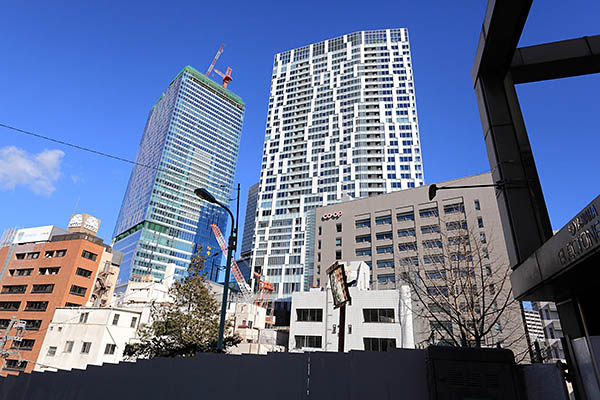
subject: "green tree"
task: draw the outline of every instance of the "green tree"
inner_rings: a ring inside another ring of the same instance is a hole
[[[126,357],[133,358],[178,357],[178,356],[189,357],[199,352],[215,352],[217,347],[220,311],[220,305],[211,289],[205,281],[205,273],[203,273],[204,257],[197,252],[189,266],[187,275],[173,284],[169,291],[171,302],[156,305],[152,307],[150,324],[142,327],[139,332],[140,339],[138,343],[128,344],[123,352]],[[224,337],[224,349],[238,344],[242,341],[238,335]]]

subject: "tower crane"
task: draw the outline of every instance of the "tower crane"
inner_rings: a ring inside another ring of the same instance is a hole
[[[233,259],[231,262],[231,270],[243,296],[248,303],[252,303],[252,291],[250,287],[246,282],[238,267],[236,262]],[[214,233],[223,255],[227,256],[228,251],[228,247],[222,234],[219,228],[216,224],[211,224],[211,227]]]
[[[215,72],[222,77],[222,86],[227,89],[227,85],[232,81],[231,75],[232,69],[233,68],[227,67],[226,72],[224,73],[216,69],[215,66],[216,63],[222,53],[224,49],[224,44],[221,45],[209,67],[205,75],[206,75],[208,78],[211,72]]]
[[[253,303],[258,306],[268,309],[271,293],[274,289],[274,285],[271,283],[261,279],[261,275],[255,272],[255,274],[258,278],[259,289],[255,301],[252,301],[252,290],[245,280],[236,262],[232,260],[231,265],[231,269],[245,300],[249,303]],[[216,224],[211,224],[211,226],[223,255],[227,256],[228,249],[224,238],[219,228]],[[266,324],[274,325],[275,319],[273,315],[273,309],[271,306],[271,314],[266,316]]]

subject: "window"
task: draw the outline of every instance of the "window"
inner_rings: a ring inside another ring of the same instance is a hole
[[[342,225],[341,223],[337,223],[336,226],[336,232],[342,232]]]
[[[89,316],[89,312],[85,312],[80,314],[79,323],[87,323],[88,318]]]
[[[40,252],[29,252],[28,254],[27,252],[24,259],[38,259],[40,254]]]
[[[46,251],[44,256],[45,258],[64,257],[66,254],[66,249],[61,249],[63,250],[52,250]]]
[[[39,268],[39,275],[55,275],[59,273],[60,267],[50,267],[46,268]]]
[[[28,301],[26,304],[25,311],[41,312],[46,311],[48,305],[48,301]]]
[[[54,284],[34,284],[31,293],[51,293],[53,292]]]
[[[421,228],[421,232],[424,233],[439,233],[440,231],[440,227],[437,225],[430,225],[428,226],[422,226]]]
[[[467,229],[467,225],[466,221],[459,222],[455,221],[454,222],[450,222],[446,224],[448,230]]]
[[[366,219],[364,220],[360,220],[355,222],[356,229],[357,228],[369,227],[371,226],[370,221],[370,219]]]
[[[378,254],[393,253],[393,246],[389,245],[391,246],[378,246],[376,250]]]
[[[464,235],[462,236],[456,236],[448,237],[447,241],[449,245],[459,246],[462,245],[466,246],[470,245],[469,235]]]
[[[28,330],[39,330],[41,326],[42,321],[40,320],[25,320],[26,324],[25,329]]]
[[[25,293],[27,286],[28,285],[3,285],[1,293],[4,294],[20,294]]]
[[[419,265],[419,261],[418,257],[414,256],[413,257],[409,257],[401,258],[400,261],[400,265],[404,265],[403,266],[407,265],[411,265],[417,266]]]
[[[84,342],[82,343],[81,352],[83,354],[88,354],[90,351],[92,342]]]
[[[3,369],[7,370],[16,371],[24,371],[27,365],[27,361],[11,360],[13,359],[9,360],[6,360]]]
[[[404,251],[417,250],[417,243],[415,242],[410,242],[406,243],[401,243],[398,245],[399,251]]]
[[[413,228],[410,228],[406,229],[398,230],[398,236],[400,237],[415,236],[416,234],[415,229]]]
[[[85,296],[87,289],[83,287],[75,285],[72,285],[70,289],[69,293],[78,296]]]
[[[138,318],[136,317],[132,317],[131,323],[130,326],[131,328],[135,328],[137,323]]]
[[[364,249],[356,249],[355,251],[357,256],[361,256],[370,255],[372,254],[371,249],[372,248],[366,248]]]
[[[486,275],[490,276],[492,273],[492,269],[490,264],[488,264],[484,265],[484,266],[486,273]]]
[[[321,348],[322,346],[322,337],[320,336],[305,336],[295,335],[295,340],[296,346],[294,347],[298,349],[305,348]]]
[[[451,311],[450,307],[446,304],[441,304],[431,303],[427,305],[427,307],[431,313],[439,313],[443,312],[446,313],[450,313]]]
[[[65,305],[65,307],[80,307],[83,305],[79,304],[70,302],[66,302]]]
[[[88,278],[92,275],[92,271],[78,267],[76,271],[76,275],[82,276],[86,278]]]
[[[484,224],[483,219],[482,217],[478,217],[477,219],[478,223],[478,227],[480,228],[484,228]]]
[[[336,252],[335,259],[337,260],[341,260],[342,258],[342,251],[340,250],[336,250]]]
[[[395,275],[393,274],[381,274],[377,276],[377,278],[378,282],[383,283],[391,283],[395,282]]]
[[[488,243],[487,242],[486,236],[484,232],[480,232],[480,235],[481,243],[486,244],[484,243]]]
[[[113,318],[112,325],[118,325],[119,317],[120,319],[120,314],[115,314]]]
[[[391,260],[378,260],[377,263],[377,267],[379,268],[394,267],[394,261],[390,259]]]
[[[439,333],[443,335],[445,335],[452,334],[453,330],[451,321],[430,321],[430,329]]]
[[[446,271],[426,271],[425,274],[428,279],[439,279],[446,278]]]
[[[323,310],[321,309],[297,309],[297,321],[304,322],[321,322],[322,320]]]
[[[32,274],[33,270],[33,268],[24,268],[20,269],[10,269],[9,272],[11,276],[29,276]]]
[[[430,295],[439,295],[448,296],[448,288],[445,286],[434,286],[430,287],[427,287],[427,294]]]
[[[74,345],[74,341],[67,341],[65,345],[64,352],[65,353],[71,353]]]
[[[392,223],[392,219],[391,216],[380,216],[382,217],[377,217],[375,221],[376,221],[376,225],[390,224]]]
[[[432,217],[436,217],[439,215],[438,211],[439,210],[436,207],[425,209],[419,211],[419,216],[422,218]]]
[[[390,240],[393,238],[393,234],[390,230],[390,232],[386,232],[378,233],[376,235],[376,239],[379,240]]]
[[[53,357],[54,356],[55,356],[57,348],[56,346],[50,346],[48,349],[47,356]]]
[[[83,250],[82,255],[82,257],[93,261],[96,261],[97,257],[97,254],[95,254],[86,250]]]
[[[374,351],[383,352],[396,348],[396,338],[368,338],[363,338],[364,346],[365,351]]]
[[[370,243],[371,241],[371,236],[369,235],[364,235],[362,236],[356,236],[356,243],[362,243],[366,242]]]
[[[396,216],[398,222],[405,221],[414,221],[414,213],[412,212],[406,212],[402,213],[398,213]]]
[[[335,243],[336,247],[338,247],[342,245],[342,238],[336,238]]]
[[[477,198],[475,201],[474,199],[474,204],[475,210],[479,210],[481,209],[480,202]]]
[[[503,330],[502,327],[501,323],[500,322],[496,322],[495,326],[495,330],[497,334],[501,334]]]
[[[455,213],[464,212],[464,204],[462,203],[458,203],[454,204],[444,205],[444,213],[447,214]]]
[[[112,355],[115,353],[116,345],[117,344],[113,344],[107,343],[105,349],[104,354],[107,355]]]
[[[35,339],[23,339],[20,341],[13,341],[12,346],[12,348],[22,350],[32,350],[35,343]]]
[[[436,263],[443,264],[444,262],[444,256],[440,254],[436,255],[423,256],[423,260],[425,264],[429,264]]]
[[[364,322],[389,323],[395,323],[394,314],[394,309],[390,308],[391,309],[363,309]]]
[[[426,248],[441,248],[443,247],[442,242],[441,240],[426,240],[422,242],[423,247]]]

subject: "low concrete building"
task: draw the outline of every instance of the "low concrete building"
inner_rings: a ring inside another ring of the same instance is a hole
[[[92,307],[66,308],[57,308],[50,323],[35,367],[35,371],[49,371],[79,369],[84,369],[89,365],[101,365],[105,363],[118,363],[123,360],[123,351],[127,343],[136,338],[136,333],[143,314],[139,311],[117,308],[96,308]]]
[[[358,350],[384,351],[391,348],[414,348],[410,291],[407,285],[395,290],[369,290],[369,267],[363,262],[345,263],[349,282],[356,281],[349,289],[352,303],[346,306],[345,338],[345,351]],[[289,343],[289,351],[338,351],[339,319],[339,309],[334,309],[331,291],[327,284],[327,288],[313,288],[308,292],[297,292],[292,294],[292,310]]]
[[[282,345],[280,336],[283,335],[278,330],[266,327],[266,309],[255,304],[245,303],[228,303],[227,314],[227,319],[233,324],[230,333],[239,335],[243,341],[236,346],[227,350],[232,354],[266,354],[269,352],[280,352],[285,351],[285,345]],[[285,335],[286,340],[288,335]]]
[[[534,310],[538,311],[540,316],[546,343],[546,360],[552,362],[560,361],[565,361],[565,356],[561,340],[563,336],[563,330],[560,322],[556,304],[553,302],[533,302],[532,305]]]

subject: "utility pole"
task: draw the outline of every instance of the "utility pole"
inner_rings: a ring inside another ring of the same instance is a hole
[[[22,320],[17,320],[15,315],[13,316],[10,321],[4,333],[0,338],[0,359],[2,359],[2,369],[4,366],[4,360],[14,354],[18,356],[20,363],[22,360],[21,355],[17,350],[5,349],[6,344],[10,340],[14,342],[21,342],[23,338],[25,332],[26,322]],[[9,336],[12,329],[16,329],[16,336]]]

